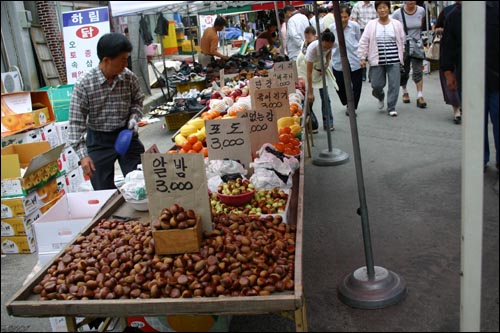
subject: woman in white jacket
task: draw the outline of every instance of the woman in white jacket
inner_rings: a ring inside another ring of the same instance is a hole
[[[384,88],[388,80],[387,103],[387,111],[389,116],[393,117],[397,116],[396,106],[399,94],[400,80],[400,67],[404,62],[403,57],[405,36],[404,27],[400,22],[389,17],[390,11],[390,1],[375,1],[375,5],[379,18],[368,22],[359,42],[358,53],[361,60],[361,65],[364,69],[367,59],[370,65],[369,75],[371,80],[372,94],[378,101],[378,109],[383,110],[385,97]]]

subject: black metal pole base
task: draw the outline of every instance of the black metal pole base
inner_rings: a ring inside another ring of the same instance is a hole
[[[349,155],[339,149],[333,148],[331,152],[327,149],[323,150],[317,157],[313,159],[312,164],[319,166],[330,166],[339,165],[349,162]]]
[[[376,309],[381,308],[395,304],[402,300],[406,296],[407,292],[406,283],[404,279],[395,273],[379,266],[374,266],[375,274],[374,279],[370,280],[368,277],[366,265],[345,276],[339,287],[338,294],[339,299],[344,303],[354,308],[367,309]]]

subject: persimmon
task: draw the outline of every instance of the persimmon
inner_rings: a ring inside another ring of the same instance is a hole
[[[202,150],[203,146],[202,142],[198,141],[197,141],[192,145],[192,149],[196,151],[196,152],[200,152]]]
[[[284,134],[279,135],[279,141],[284,143],[285,144],[289,143],[291,138],[293,137],[289,134],[284,133]]]
[[[293,136],[290,140],[290,144],[291,143],[295,146],[300,146],[301,142],[300,140],[294,137]]]
[[[182,149],[187,152],[192,149],[192,144],[187,141],[185,141],[182,145]]]
[[[285,146],[285,144],[281,142],[278,142],[274,143],[274,147],[277,148],[275,149],[281,152],[284,152]]]
[[[207,147],[203,147],[201,151],[202,152],[204,157],[208,157],[208,149]]]
[[[279,133],[280,135],[283,134],[290,134],[291,132],[291,128],[288,126],[284,126],[286,127],[282,127],[279,129]]]
[[[197,142],[199,141],[198,138],[199,137],[195,134],[191,134],[187,137],[187,141],[192,145],[193,145]]]

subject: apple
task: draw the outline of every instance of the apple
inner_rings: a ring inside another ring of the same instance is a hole
[[[221,94],[217,91],[216,91],[212,93],[210,97],[210,99],[222,99],[222,98]]]

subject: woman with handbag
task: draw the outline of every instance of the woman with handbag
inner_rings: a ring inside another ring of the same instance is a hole
[[[439,73],[443,96],[445,103],[452,106],[454,118],[453,119],[455,124],[461,124],[461,118],[462,114],[461,105],[461,99],[458,90],[450,90],[447,85],[445,75],[444,77],[444,72],[440,67]],[[456,7],[461,5],[461,1],[455,1],[455,4],[448,6],[443,9],[439,15],[434,28],[435,33],[437,38],[442,36],[444,31],[445,22],[447,17],[450,13],[456,9]],[[451,75],[455,75],[455,72],[448,74]]]
[[[409,79],[409,71],[411,66],[413,71],[412,78],[416,85],[417,89],[417,107],[422,108],[426,108],[427,104],[423,96],[423,77],[422,66],[425,55],[421,33],[426,22],[425,9],[417,5],[417,1],[405,1],[404,6],[394,12],[392,18],[403,23],[406,34],[405,59],[404,64],[405,70],[405,74],[401,79],[401,84],[403,92],[403,103],[410,103],[410,99],[407,87],[407,83]]]
[[[381,111],[384,107],[384,101],[385,97],[384,88],[387,82],[388,87],[387,92],[387,111],[389,116],[393,117],[397,116],[396,106],[399,94],[400,80],[400,67],[403,63],[404,43],[405,33],[402,24],[398,21],[390,18],[390,1],[375,1],[375,6],[379,18],[368,22],[359,42],[358,51],[358,55],[363,69],[368,61],[370,65],[369,76],[371,80],[372,94],[378,101],[378,107]]]

